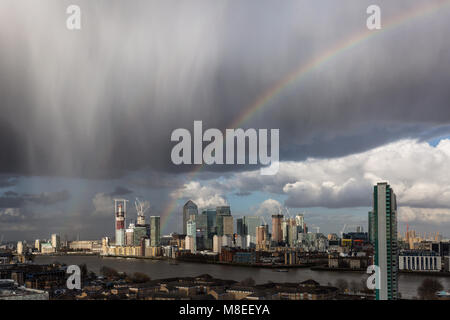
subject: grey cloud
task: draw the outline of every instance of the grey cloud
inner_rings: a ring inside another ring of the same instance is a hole
[[[61,191],[53,192],[43,192],[39,194],[20,194],[16,192],[12,191],[5,192],[0,198],[0,208],[19,208],[28,205],[35,204],[47,206],[66,201],[70,198],[70,194],[66,189]]]
[[[170,132],[179,127],[191,129],[194,120],[203,120],[205,127],[226,128],[264,92],[297,68],[352,35],[365,30],[365,10],[371,1],[345,1],[338,4],[331,0],[313,3],[309,1],[285,1],[281,4],[267,1],[223,2],[134,1],[132,6],[119,1],[78,1],[85,18],[81,32],[70,32],[65,29],[65,4],[55,0],[43,6],[34,2],[4,0],[0,12],[0,43],[2,50],[0,61],[0,91],[2,112],[0,118],[0,172],[9,173],[80,176],[85,177],[114,177],[145,168],[175,173],[194,169],[188,166],[173,166],[170,160]],[[443,30],[450,29],[450,21],[443,10],[382,33],[340,54],[290,85],[241,126],[260,128],[280,128],[281,160],[302,160],[308,157],[336,157],[363,151],[401,138],[434,136],[436,127],[444,128],[438,134],[449,133],[450,114],[448,110],[450,73],[450,45]],[[379,1],[386,19],[431,1],[427,0],[390,1]],[[235,171],[249,169],[245,166],[206,167],[202,170]],[[10,28],[21,24],[21,29]],[[27,19],[31,13],[36,19]]]
[[[109,193],[110,196],[120,196],[129,194],[133,193],[133,191],[125,187],[121,186],[117,186],[113,192]]]

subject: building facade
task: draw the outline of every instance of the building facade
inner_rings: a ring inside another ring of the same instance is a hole
[[[374,187],[373,202],[373,209],[375,224],[375,265],[379,267],[378,284],[376,290],[376,300],[393,300],[398,299],[398,254],[397,231],[397,206],[395,193],[387,183],[379,183]]]
[[[186,202],[186,203],[183,207],[183,226],[182,231],[183,229],[183,234],[187,234],[187,222],[192,219],[192,216],[197,216],[198,214],[198,206],[192,201],[190,200]]]

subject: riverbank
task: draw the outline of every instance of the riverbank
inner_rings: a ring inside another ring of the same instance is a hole
[[[56,253],[33,253],[34,256],[45,256],[49,257],[58,256],[100,256],[100,254],[99,253],[87,252],[60,252]]]
[[[357,273],[363,274],[367,272],[367,270],[365,269],[361,269],[339,268],[331,268],[324,266],[315,266],[310,268],[311,270],[316,271],[338,272],[342,272]],[[438,271],[434,272],[430,271],[416,271],[404,270],[400,270],[399,273],[402,274],[407,274],[423,276],[445,277],[450,277],[450,272],[446,272]]]
[[[244,267],[234,265],[193,263],[181,261],[175,264],[170,263],[174,260],[128,259],[110,258],[106,257],[102,258],[98,256],[74,256],[68,255],[59,257],[43,256],[36,256],[35,264],[50,264],[56,261],[69,265],[79,265],[86,264],[88,270],[101,275],[101,268],[105,266],[109,267],[121,272],[131,275],[137,272],[143,273],[147,275],[152,279],[160,279],[178,277],[194,277],[203,274],[208,274],[216,278],[238,281],[238,282],[248,278],[254,279],[256,283],[261,284],[269,282],[301,282],[307,280],[312,279],[324,285],[329,283],[335,285],[338,279],[342,279],[350,283],[353,281],[357,283],[367,280],[368,274],[360,272],[315,271],[310,268],[292,268],[287,272],[275,272],[276,269]],[[405,299],[412,298],[417,295],[417,289],[425,278],[421,275],[406,273],[399,274],[399,290]],[[436,277],[436,279],[441,282],[446,290],[450,287],[450,277]]]
[[[160,260],[173,262],[173,264],[177,264],[179,262],[184,262],[200,264],[213,264],[230,266],[243,267],[256,268],[279,269],[309,268],[315,265],[314,263],[310,263],[298,265],[288,265],[266,264],[250,264],[242,263],[228,262],[208,260],[200,260],[181,257],[174,259],[166,257],[157,257],[120,255],[100,255],[101,258],[111,258],[144,260]]]

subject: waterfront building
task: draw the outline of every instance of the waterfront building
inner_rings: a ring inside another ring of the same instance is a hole
[[[398,298],[398,254],[397,231],[397,206],[395,193],[389,185],[383,182],[374,186],[373,201],[373,209],[375,224],[375,265],[379,266],[378,285],[376,289],[376,300],[394,300]]]
[[[410,250],[402,250],[399,255],[399,270],[417,271],[436,272],[441,271],[442,267],[442,258],[436,253],[432,251]]]
[[[41,243],[39,239],[36,239],[35,242],[35,248],[39,253],[41,250]]]
[[[222,237],[217,235],[214,235],[213,240],[213,252],[218,253],[222,252],[221,251],[222,245]]]
[[[50,253],[54,253],[55,251],[55,250],[50,242],[45,242],[47,243],[42,243],[41,246],[41,253],[46,254]]]
[[[196,243],[197,237],[197,233],[196,222],[190,219],[187,223],[187,228],[186,245],[186,249],[191,250],[192,253],[196,253],[197,249],[197,245]]]
[[[54,247],[55,252],[58,252],[60,249],[60,236],[57,234],[52,234],[51,237],[51,242],[53,249]]]

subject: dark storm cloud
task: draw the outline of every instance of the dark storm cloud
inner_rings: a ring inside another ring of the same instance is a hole
[[[108,195],[113,196],[118,196],[127,195],[133,193],[133,191],[125,187],[121,186],[117,186],[114,191],[108,194]]]
[[[46,206],[51,205],[68,200],[70,197],[70,193],[66,190],[55,192],[45,192],[38,194],[20,194],[13,191],[4,192],[3,196],[0,196],[0,208],[19,208],[24,206],[33,204],[42,205]]]
[[[127,172],[145,168],[175,173],[193,168],[170,164],[171,130],[182,127],[192,130],[193,120],[203,120],[204,127],[226,128],[265,91],[294,70],[352,35],[365,30],[366,9],[371,1],[255,1],[121,1],[72,1],[81,6],[83,21],[81,32],[65,30],[66,2],[48,1],[45,6],[33,1],[4,0],[0,5],[0,149],[0,173],[43,175],[69,175],[87,177],[118,177]],[[280,128],[281,160],[300,160],[310,157],[335,157],[362,151],[402,138],[435,136],[434,127],[444,128],[439,134],[449,132],[450,114],[448,107],[450,99],[450,47],[445,30],[450,30],[449,10],[443,9],[431,16],[425,16],[378,35],[338,55],[288,87],[241,126],[260,128]],[[377,1],[386,20],[431,0],[389,1]],[[242,170],[246,167],[221,166],[218,170]]]
[[[0,176],[0,188],[5,188],[15,186],[17,182],[17,178],[16,177],[4,176]]]

